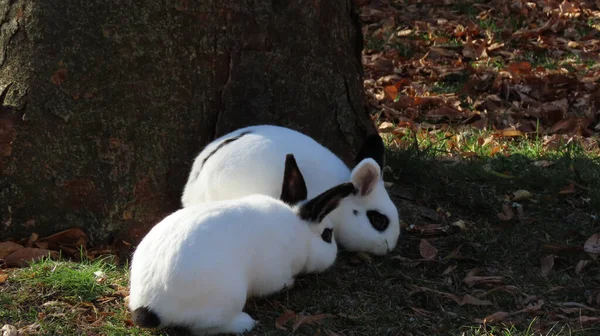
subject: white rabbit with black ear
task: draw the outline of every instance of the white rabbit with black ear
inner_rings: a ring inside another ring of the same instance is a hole
[[[273,293],[293,284],[295,274],[324,271],[334,263],[337,252],[332,223],[326,216],[337,207],[342,199],[357,191],[352,183],[339,184],[306,202],[307,188],[293,155],[289,154],[286,158],[280,200],[264,195],[252,195],[238,199],[205,203],[184,208],[170,215],[151,229],[136,249],[131,263],[129,306],[134,324],[145,327],[186,326],[196,335],[237,334],[249,331],[255,326],[255,320],[242,311],[247,297]]]
[[[310,197],[338,184],[350,181],[359,189],[358,193],[344,199],[336,210],[329,216],[334,223],[337,242],[348,250],[369,252],[380,256],[394,249],[400,234],[399,215],[384,186],[382,176],[385,148],[381,137],[376,134],[367,137],[357,156],[357,165],[351,170],[334,154],[311,138],[299,132],[287,128],[270,125],[262,125],[242,128],[221,137],[208,144],[196,158],[182,196],[182,205],[185,207],[204,202],[236,198],[257,193],[268,195],[275,197],[282,191],[279,182],[284,171],[284,164],[276,160],[286,153],[293,153],[303,174]]]

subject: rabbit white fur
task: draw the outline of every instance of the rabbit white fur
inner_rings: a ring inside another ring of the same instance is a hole
[[[351,170],[334,154],[311,138],[299,132],[287,128],[271,125],[260,125],[239,129],[223,136],[208,144],[196,158],[182,196],[183,207],[204,202],[236,198],[258,193],[277,197],[281,191],[279,182],[284,170],[284,165],[278,158],[287,153],[293,153],[306,182],[309,194],[309,198],[337,184],[350,181],[362,191],[358,194],[344,199],[338,208],[329,215],[334,224],[337,242],[347,250],[369,252],[380,256],[394,249],[400,234],[399,215],[385,188],[381,173],[385,149],[381,139],[377,134],[368,138],[357,159],[357,166]]]
[[[280,290],[293,284],[295,275],[299,273],[323,271],[335,262],[337,248],[332,231],[333,225],[326,215],[336,207],[342,198],[356,191],[354,186],[349,183],[337,186],[309,201],[294,206],[288,205],[306,199],[306,187],[292,155],[286,157],[286,171],[280,200],[264,195],[253,195],[238,199],[200,204],[184,208],[170,215],[153,227],[135,250],[131,265],[129,307],[132,312],[134,323],[144,327],[187,326],[195,335],[208,335],[224,333],[242,333],[253,328],[256,322],[247,314],[242,311],[247,297],[266,295]]]

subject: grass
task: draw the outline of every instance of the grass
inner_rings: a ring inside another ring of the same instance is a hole
[[[275,328],[275,320],[288,310],[305,315],[333,314],[318,323],[300,325],[294,335],[461,335],[470,336],[596,335],[600,330],[597,324],[583,325],[578,322],[579,316],[596,316],[587,307],[598,306],[597,302],[587,303],[588,298],[598,292],[598,262],[593,260],[580,275],[574,272],[577,261],[590,259],[586,254],[569,248],[582,246],[587,237],[598,231],[598,210],[600,206],[600,162],[598,156],[571,144],[552,150],[545,149],[536,138],[505,140],[506,152],[492,156],[481,150],[477,156],[465,157],[447,152],[452,137],[436,135],[437,146],[422,137],[418,149],[396,149],[391,145],[387,160],[392,172],[386,173],[386,180],[393,183],[389,190],[401,213],[403,221],[413,227],[405,230],[395,251],[384,257],[373,257],[341,251],[333,268],[322,274],[301,276],[293,288],[267,298],[253,298],[248,301],[246,311],[262,323],[250,335],[291,335],[293,320],[285,325],[286,331]],[[24,269],[9,271],[10,278],[0,286],[0,319],[24,330],[31,329],[35,335],[177,335],[177,331],[155,331],[138,329],[127,324],[130,317],[123,300],[128,278],[127,267],[115,266],[104,260],[79,263],[44,260]],[[471,130],[452,151],[472,151],[489,132]],[[473,269],[478,269],[478,275],[498,277],[500,283],[481,283],[470,286],[463,281]],[[423,260],[418,251],[422,239],[426,239],[439,251],[432,261]],[[467,294],[490,302],[486,305],[461,305],[449,298],[449,294],[462,298]],[[520,206],[523,214],[505,222],[497,217],[503,204],[509,204],[517,215]],[[555,254],[554,267],[546,277],[540,273],[540,260],[550,254]],[[513,314],[501,323],[481,323],[482,318],[500,311]],[[519,189],[528,190],[533,196],[530,200],[510,201],[510,194]],[[578,184],[573,194],[559,193],[571,180]],[[528,313],[519,311],[542,301],[541,307]],[[554,163],[550,167],[539,167],[531,163],[542,160]],[[462,231],[451,224],[462,220],[466,227]],[[426,230],[428,224],[437,224],[442,230]],[[575,302],[585,306],[575,309],[564,302]]]

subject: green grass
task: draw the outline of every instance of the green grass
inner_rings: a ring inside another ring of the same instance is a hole
[[[151,335],[152,333],[127,326],[128,314],[123,302],[122,290],[126,288],[128,279],[127,268],[114,265],[104,259],[77,263],[66,261],[54,261],[47,259],[32,264],[27,268],[10,270],[8,280],[0,286],[0,319],[3,323],[15,325],[25,334],[46,335]]]
[[[599,324],[581,326],[576,320],[581,315],[594,316],[595,312],[584,310],[565,312],[560,310],[564,301],[596,306],[587,302],[588,295],[597,289],[598,261],[591,262],[582,274],[575,274],[574,268],[578,261],[590,259],[585,253],[566,250],[565,246],[581,246],[587,238],[599,229],[598,212],[600,208],[600,162],[597,154],[584,151],[574,143],[552,150],[546,149],[536,137],[501,141],[508,151],[492,155],[479,148],[479,138],[489,136],[491,131],[464,131],[454,152],[476,150],[478,155],[465,158],[448,151],[448,142],[457,140],[445,132],[420,138],[419,146],[403,150],[389,149],[386,180],[393,183],[389,190],[405,224],[420,227],[434,223],[446,228],[443,233],[426,234],[414,229],[404,233],[395,251],[384,257],[368,257],[342,251],[334,267],[321,274],[299,276],[293,288],[269,297],[249,299],[245,310],[262,323],[250,335],[291,335],[292,320],[285,331],[275,328],[275,321],[286,309],[304,315],[329,314],[334,316],[318,323],[301,325],[294,335],[451,335],[480,336],[597,335],[600,331]],[[0,286],[0,319],[24,329],[34,324],[37,335],[178,335],[175,331],[151,331],[129,326],[126,322],[130,317],[119,291],[127,285],[127,267],[117,267],[105,261],[76,263],[45,260],[25,269],[10,271],[9,280]],[[463,280],[475,268],[480,269],[480,275],[500,277],[502,284],[477,284],[469,287]],[[460,305],[439,292],[462,296],[469,294],[491,302],[488,306]],[[426,239],[439,250],[433,261],[422,261],[419,252],[420,239]],[[499,311],[512,312],[510,318],[500,323],[482,324],[476,321]],[[545,278],[540,271],[540,259],[550,254],[556,255],[554,268]],[[520,188],[532,192],[531,200],[510,201],[506,198]],[[511,205],[516,217],[506,222],[497,217],[504,203]],[[535,303],[544,300],[542,308],[532,313],[518,313],[526,306],[525,297]],[[558,194],[571,181],[578,183],[574,194]],[[553,165],[541,168],[532,163],[541,160],[552,161]],[[466,230],[459,230],[451,224],[459,220],[466,222]],[[97,282],[96,271],[105,273],[105,281]],[[561,314],[565,320],[553,320],[553,314]],[[523,208],[523,217],[517,217],[518,207]],[[460,247],[459,257],[450,253]]]

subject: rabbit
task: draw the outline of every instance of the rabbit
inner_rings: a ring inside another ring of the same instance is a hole
[[[343,200],[338,208],[329,215],[334,223],[337,243],[349,251],[362,251],[377,255],[384,255],[395,248],[400,234],[399,215],[385,188],[382,176],[385,148],[381,137],[376,134],[368,136],[356,159],[357,165],[351,170],[333,153],[311,138],[297,131],[283,127],[271,125],[261,125],[242,128],[221,137],[208,144],[195,159],[181,198],[183,207],[204,202],[235,198],[257,193],[277,197],[281,191],[279,183],[284,170],[284,165],[276,160],[285,153],[293,153],[304,176],[309,193],[309,198],[333,186],[350,181],[361,191]]]
[[[131,263],[129,307],[134,324],[143,327],[183,326],[190,329],[194,335],[238,334],[252,330],[257,322],[242,310],[248,297],[269,295],[294,284],[294,276],[300,273],[321,272],[330,267],[336,259],[337,247],[333,231],[333,224],[327,215],[336,208],[342,199],[358,191],[352,183],[342,183],[307,201],[307,191],[305,182],[293,155],[287,154],[280,199],[258,194],[237,199],[203,203],[183,208],[171,214],[153,227],[136,248]]]

